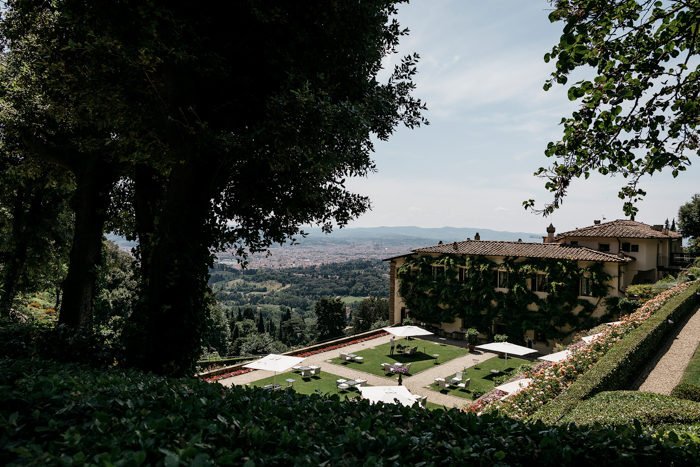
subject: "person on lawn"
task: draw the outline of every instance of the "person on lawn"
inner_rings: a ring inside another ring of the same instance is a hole
[[[390,355],[392,355],[394,354],[395,344],[395,338],[392,336],[390,340]]]

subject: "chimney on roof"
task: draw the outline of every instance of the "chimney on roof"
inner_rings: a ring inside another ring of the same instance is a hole
[[[442,245],[444,243],[440,240],[438,244],[438,245]]]
[[[480,236],[478,232],[475,235],[474,240],[476,241],[480,241]]]
[[[522,238],[521,240],[519,237],[518,242],[522,242]]]
[[[453,243],[453,248],[454,250],[458,250],[458,245],[456,241],[454,242]]]
[[[669,233],[669,229],[665,228],[662,229],[662,234],[668,235]]]
[[[594,225],[599,225],[601,224],[601,220],[594,220]]]
[[[662,232],[663,228],[663,225],[653,225],[651,229],[657,231]]]
[[[546,230],[548,234],[547,241],[546,243],[553,243],[554,239],[554,234],[556,229],[554,227],[550,222],[550,225]]]

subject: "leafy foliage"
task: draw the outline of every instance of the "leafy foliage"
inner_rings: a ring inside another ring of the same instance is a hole
[[[555,9],[548,15],[551,22],[562,21],[564,25],[560,40],[544,58],[546,62],[554,61],[557,67],[545,85],[545,91],[556,83],[565,85],[571,73],[580,68],[595,70],[596,77],[584,79],[570,86],[568,96],[571,101],[580,100],[581,106],[572,116],[561,120],[564,131],[562,140],[548,145],[545,155],[559,159],[549,169],[541,168],[535,174],[547,178],[546,188],[554,194],[554,201],[543,208],[543,213],[551,213],[560,206],[572,180],[596,171],[604,175],[620,175],[630,181],[620,189],[619,198],[626,199],[623,210],[629,215],[638,212],[633,204],[646,194],[638,185],[641,178],[667,168],[676,176],[691,164],[690,156],[698,152],[697,120],[700,110],[698,99],[700,66],[696,64],[698,45],[697,22],[700,6],[695,2],[676,0],[661,2],[653,0],[552,0]],[[534,199],[524,203],[526,207],[534,206]]]
[[[700,253],[700,194],[695,194],[691,201],[690,201],[679,208],[678,217],[679,220],[678,225],[679,231],[684,237],[688,237],[692,253]]]
[[[591,318],[596,306],[587,300],[578,297],[579,278],[586,276],[591,278],[593,297],[601,298],[607,295],[608,285],[611,276],[605,272],[603,263],[595,263],[587,267],[580,267],[572,260],[531,259],[505,258],[501,265],[480,256],[468,257],[444,255],[438,258],[419,256],[408,259],[398,270],[399,292],[412,316],[421,321],[439,323],[452,323],[458,318],[463,320],[465,327],[473,327],[486,334],[491,334],[491,327],[495,320],[505,325],[507,335],[522,335],[528,330],[535,330],[550,339],[561,338],[576,330],[592,327],[609,316]],[[545,286],[547,297],[539,298],[528,286],[528,281],[533,280],[538,272],[547,274],[548,280]],[[495,289],[495,276],[500,268],[508,272],[506,292]],[[432,265],[445,266],[445,273],[433,280]],[[459,267],[468,270],[466,281],[459,281]],[[528,310],[529,305],[536,305],[538,310]],[[573,331],[562,331],[568,326]]]
[[[318,337],[320,341],[336,337],[344,336],[345,320],[345,307],[342,301],[338,299],[331,299],[323,297],[315,304],[315,309],[317,317],[317,323]]]
[[[597,423],[604,425],[619,426],[623,425],[632,426],[636,423],[646,426],[658,427],[663,425],[686,424],[692,424],[700,422],[700,404],[671,397],[657,394],[634,391],[621,391],[617,392],[603,392],[583,402],[562,419],[561,423],[574,423],[585,426],[591,426]]]
[[[679,399],[688,400],[696,402],[700,402],[700,387],[696,385],[689,383],[685,382],[681,382],[672,389],[670,396]]]
[[[629,428],[611,429],[602,427],[548,426],[541,423],[527,424],[509,419],[439,410],[431,411],[394,404],[372,406],[366,401],[341,401],[337,395],[326,397],[239,387],[228,388],[191,379],[172,379],[123,370],[92,370],[76,365],[62,366],[39,360],[0,360],[0,439],[4,440],[0,460],[4,465],[108,465],[172,465],[183,464],[250,465],[358,465],[419,464],[434,465],[443,460],[457,465],[477,461],[484,465],[557,465],[576,463],[607,465],[664,463],[677,465],[693,463],[698,455],[698,445],[688,437],[658,437]]]

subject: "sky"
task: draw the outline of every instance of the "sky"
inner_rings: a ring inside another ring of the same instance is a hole
[[[498,230],[542,233],[551,222],[559,232],[593,224],[594,220],[624,219],[621,200],[616,196],[625,179],[593,175],[587,180],[575,180],[561,208],[546,219],[523,209],[522,201],[534,198],[540,208],[553,197],[544,189],[545,181],[532,175],[539,167],[551,165],[544,153],[548,142],[558,142],[563,134],[559,122],[578,107],[567,99],[567,87],[558,85],[545,93],[543,85],[554,68],[553,62],[546,64],[542,58],[559,40],[563,24],[549,22],[550,4],[545,0],[416,0],[407,5],[400,5],[397,20],[411,32],[402,38],[397,54],[385,59],[385,77],[402,56],[416,52],[420,55],[414,95],[427,103],[426,117],[431,125],[409,130],[401,126],[387,142],[376,141],[374,158],[378,171],[366,177],[349,180],[347,186],[350,190],[370,197],[373,209],[351,223],[348,227],[406,226],[431,227],[471,227]],[[646,179],[640,187],[648,192],[635,219],[650,224],[659,224],[677,215],[678,208],[700,191],[700,170],[696,165],[675,179],[666,171]],[[570,79],[570,84],[583,77],[582,73]]]

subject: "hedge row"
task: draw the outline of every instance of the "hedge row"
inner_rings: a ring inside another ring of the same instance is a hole
[[[680,424],[686,425],[700,423],[700,404],[686,400],[680,400],[673,397],[635,391],[616,391],[614,392],[602,392],[583,402],[562,418],[561,423],[575,423],[579,425],[593,425],[597,423],[614,426],[627,425],[633,425],[636,421],[646,427],[655,427]]]
[[[643,324],[625,337],[618,343],[589,370],[575,381],[571,386],[533,415],[530,419],[543,421],[547,423],[555,423],[584,400],[589,398],[602,391],[614,391],[626,388],[650,359],[654,357],[664,342],[686,315],[699,302],[697,292],[700,286],[694,285],[677,296],[672,298]]]
[[[655,436],[634,428],[548,426],[540,422],[529,424],[506,418],[473,415],[455,411],[429,411],[397,405],[371,405],[367,402],[341,401],[337,396],[303,395],[242,387],[227,388],[195,379],[168,379],[119,369],[100,370],[74,364],[65,365],[41,360],[4,360],[0,360],[0,465],[84,466],[211,465],[275,466],[280,465],[388,466],[403,465],[540,465],[694,465],[700,450],[692,436]]]

